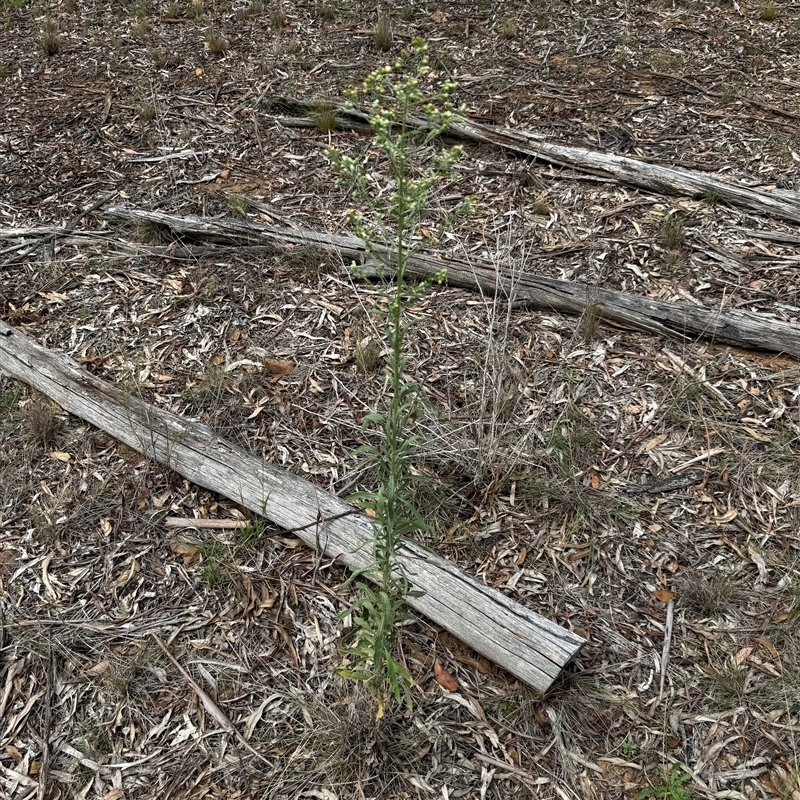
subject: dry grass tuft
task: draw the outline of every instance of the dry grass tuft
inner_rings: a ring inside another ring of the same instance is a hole
[[[166,69],[170,67],[173,67],[180,63],[180,60],[174,52],[165,50],[161,48],[154,48],[149,51],[150,58],[153,60],[153,65],[158,69]]]
[[[368,334],[356,343],[354,357],[356,365],[359,371],[365,374],[373,374],[378,372],[382,368],[384,361],[382,356],[383,346],[379,338]]]
[[[29,438],[32,442],[45,448],[52,447],[61,428],[61,421],[51,405],[42,401],[34,400],[25,407],[25,418],[27,425]]]
[[[509,40],[516,37],[518,30],[518,26],[515,20],[508,18],[506,18],[501,21],[498,32],[499,37],[504,40]]]
[[[239,219],[245,219],[252,209],[252,204],[249,198],[243,195],[229,195],[227,198],[230,210],[233,216]]]
[[[223,35],[213,30],[209,30],[206,34],[205,41],[205,49],[212,55],[224,55],[228,50],[230,46],[228,39]]]
[[[59,54],[60,48],[59,27],[57,22],[48,16],[44,21],[40,35],[40,47],[45,56],[49,58]]]
[[[681,601],[704,616],[711,617],[730,612],[742,595],[741,589],[735,577],[726,575],[722,572],[717,572],[708,580],[700,575],[685,574],[679,582],[678,587]]]
[[[685,227],[681,218],[677,213],[669,213],[664,218],[661,224],[659,234],[662,242],[669,250],[677,250],[681,248],[685,245],[686,236]]]
[[[759,18],[764,21],[773,21],[778,17],[780,9],[778,5],[770,0],[768,0],[761,4],[759,11]]]
[[[533,213],[540,216],[548,216],[552,211],[552,205],[547,200],[545,195],[541,195],[535,199],[531,207]]]
[[[291,717],[291,723],[282,727],[272,745],[289,755],[290,760],[303,765],[302,770],[294,769],[295,782],[301,772],[306,783],[340,787],[360,787],[369,796],[397,797],[404,796],[404,788],[413,788],[404,776],[415,774],[414,764],[421,754],[431,749],[431,732],[406,716],[391,712],[378,720],[376,701],[360,686],[335,677],[323,695],[293,697],[295,710]]]
[[[270,22],[273,32],[279,35],[287,25],[287,17],[283,5],[279,2],[272,6],[270,13]]]
[[[148,38],[151,32],[150,26],[148,22],[145,18],[137,18],[132,25],[132,32],[135,37],[140,40],[144,40]]]
[[[337,125],[337,119],[335,109],[329,106],[319,106],[319,108],[313,116],[314,123],[319,130],[324,133],[328,133],[336,129]]]
[[[394,35],[390,17],[386,11],[380,11],[373,36],[375,44],[380,51],[387,51],[392,48],[394,41]]]
[[[335,5],[331,2],[323,2],[318,9],[318,15],[320,19],[327,23],[331,23],[335,21],[337,16],[337,10]]]
[[[185,14],[188,19],[198,21],[203,18],[205,10],[203,0],[191,0],[187,6]]]

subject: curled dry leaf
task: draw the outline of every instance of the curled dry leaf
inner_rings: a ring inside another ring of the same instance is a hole
[[[170,548],[174,554],[179,556],[183,559],[183,563],[185,567],[191,566],[199,562],[201,558],[201,550],[195,545],[188,542],[180,541],[175,541],[170,543]]]
[[[294,369],[294,364],[289,361],[273,359],[265,356],[263,360],[264,365],[269,372],[274,375],[288,375],[292,373]]]
[[[652,593],[654,598],[660,602],[667,603],[675,599],[675,594],[671,590],[664,588],[656,590]]]
[[[453,692],[457,691],[459,687],[459,683],[442,665],[437,658],[434,663],[434,674],[437,681],[440,685],[448,691]]]

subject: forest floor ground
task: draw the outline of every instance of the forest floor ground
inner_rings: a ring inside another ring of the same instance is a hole
[[[800,798],[800,365],[790,357],[638,332],[444,286],[434,288],[408,311],[408,375],[422,387],[419,507],[430,521],[425,544],[490,585],[589,641],[547,696],[536,694],[422,618],[402,628],[402,654],[415,680],[412,711],[392,706],[381,720],[361,688],[336,676],[341,615],[353,598],[343,570],[224,499],[189,483],[8,379],[0,385],[0,796],[21,798],[383,798]],[[452,78],[470,120],[538,132],[549,140],[707,172],[764,187],[800,191],[800,8],[796,3],[687,0],[410,3],[383,11],[363,1],[182,3],[0,2],[0,316],[11,325],[147,401],[205,422],[237,444],[342,496],[371,484],[356,449],[373,438],[360,422],[387,399],[378,311],[384,294],[329,256],[192,242],[113,220],[103,209],[116,205],[344,232],[353,198],[335,183],[326,150],[333,144],[381,171],[368,135],[331,128],[327,111],[375,67],[400,57],[415,36],[427,40],[435,79]],[[800,234],[796,227],[721,204],[718,198],[657,195],[596,175],[468,143],[453,178],[437,189],[425,221],[426,250],[719,310],[745,309],[800,325]],[[270,766],[223,732],[153,637],[157,636]],[[167,529],[166,516],[246,520],[244,529]],[[663,493],[632,490],[697,469],[698,481]],[[297,99],[319,104],[313,125],[285,124]],[[452,693],[436,681],[436,661],[460,684]],[[474,212],[453,214],[469,196]]]

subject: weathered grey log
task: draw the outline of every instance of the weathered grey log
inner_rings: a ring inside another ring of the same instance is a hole
[[[581,147],[558,144],[548,141],[544,135],[525,130],[504,128],[472,122],[460,117],[447,128],[447,135],[469,141],[492,144],[509,152],[526,155],[545,162],[609,177],[617,182],[660,193],[693,197],[714,196],[725,203],[795,223],[800,222],[800,192],[776,188],[771,189],[746,186],[729,178],[686,168],[653,163],[611,153],[605,153]],[[339,107],[335,109],[337,126],[363,132],[368,116],[355,109]],[[314,114],[314,105],[303,101],[284,100],[280,105],[297,113]],[[281,124],[299,124],[301,120],[276,116],[275,120]],[[429,123],[423,118],[412,118],[408,122],[424,128]],[[301,122],[309,127],[315,124],[309,116]]]
[[[513,297],[516,302],[533,307],[580,315],[590,309],[598,318],[627,325],[633,328],[673,338],[685,339],[696,337],[743,347],[785,353],[800,357],[800,325],[748,312],[732,311],[725,312],[657,300],[630,293],[544,277],[478,262],[466,262],[453,258],[440,258],[415,253],[409,260],[406,273],[415,278],[431,277],[444,268],[448,285],[473,289],[479,287],[483,292]],[[286,228],[229,219],[212,219],[193,216],[179,216],[139,209],[115,207],[105,211],[110,215],[136,221],[145,221],[165,226],[178,234],[205,238],[222,242],[260,243],[288,249],[305,246],[340,255],[346,262],[355,261],[366,274],[374,274],[392,259],[386,248],[375,247],[378,258],[368,257],[361,240],[353,236],[319,233],[308,229]]]
[[[800,193],[786,190],[751,187],[701,171],[652,163],[610,153],[603,153],[586,148],[556,144],[535,133],[494,127],[462,120],[448,128],[448,132],[468,140],[493,144],[509,151],[525,154],[544,161],[609,176],[618,182],[661,193],[694,197],[713,196],[728,204],[796,223],[800,222]]]
[[[285,529],[304,528],[296,533],[312,548],[320,547],[326,554],[356,568],[367,567],[371,559],[372,522],[364,513],[297,476],[274,466],[217,436],[209,427],[161,410],[88,373],[65,354],[48,350],[0,320],[0,374],[25,383],[52,398],[59,406],[199,485],[228,497]],[[545,692],[583,645],[585,640],[486,586],[411,541],[402,549],[401,560],[414,588],[424,591],[424,596],[408,600],[412,607],[539,692]]]

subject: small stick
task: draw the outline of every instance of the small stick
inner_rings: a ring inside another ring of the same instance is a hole
[[[196,519],[181,517],[167,517],[164,522],[166,527],[192,527],[200,529],[238,529],[245,528],[249,523],[245,520],[207,519]]]
[[[666,674],[669,662],[670,650],[674,616],[674,600],[669,600],[667,605],[664,643],[662,651],[660,685],[658,699],[659,703],[663,696]]]
[[[189,674],[175,658],[166,646],[154,632],[152,636],[201,701],[205,709],[224,730],[231,735],[246,749],[270,767],[274,766],[253,747],[235,727],[221,709],[216,705],[212,699],[192,678]]]

